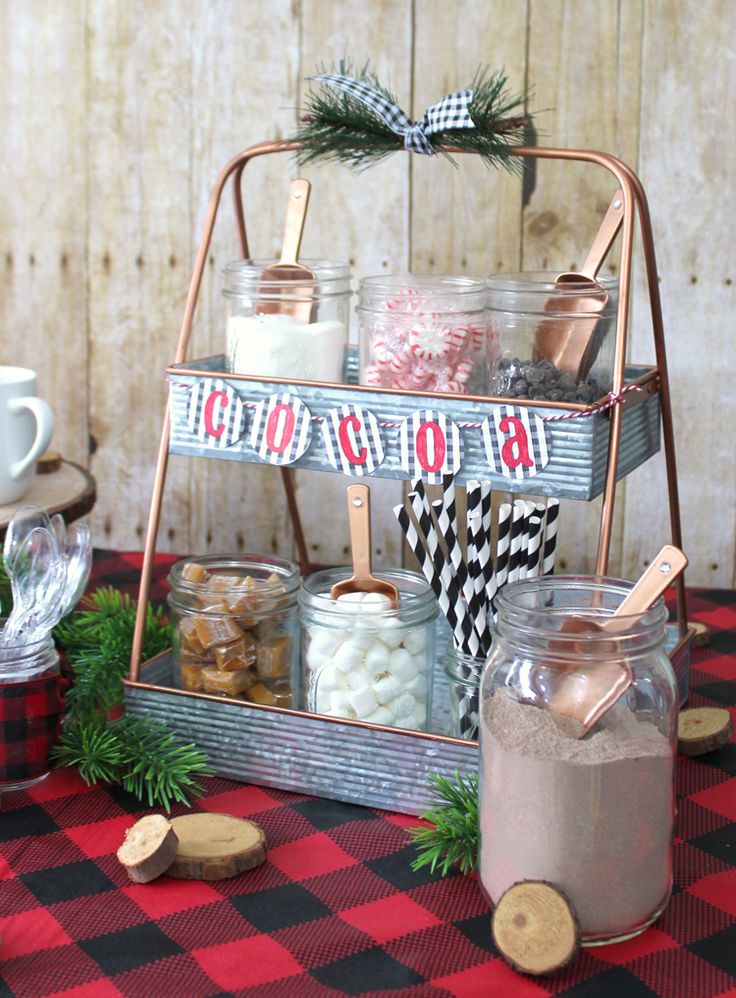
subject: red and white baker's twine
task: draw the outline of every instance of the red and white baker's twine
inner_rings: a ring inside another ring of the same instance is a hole
[[[541,417],[543,422],[554,422],[589,417],[612,408],[617,405],[622,403],[624,395],[631,391],[641,391],[641,386],[633,384],[624,386],[618,393],[611,391],[604,402],[587,408],[583,411],[569,412],[560,414]],[[382,428],[399,428],[403,425],[404,419],[397,421],[378,420],[378,425]],[[482,429],[483,422],[456,422],[459,429]],[[189,384],[175,383],[174,387],[190,392],[194,386]],[[243,406],[248,409],[256,409],[260,402],[244,401]],[[317,423],[324,422],[326,417],[319,415],[311,415],[311,421]],[[510,404],[517,404],[517,400],[510,400]]]

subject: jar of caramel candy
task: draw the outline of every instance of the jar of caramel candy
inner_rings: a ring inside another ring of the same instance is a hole
[[[182,560],[173,565],[168,578],[171,588],[168,599],[173,625],[173,654],[182,688],[191,691],[216,694],[270,706],[291,707],[294,685],[298,678],[299,649],[298,644],[297,599],[299,572],[296,565],[286,560],[255,555],[231,556],[216,555]]]

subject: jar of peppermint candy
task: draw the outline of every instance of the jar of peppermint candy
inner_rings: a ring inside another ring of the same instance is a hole
[[[393,275],[363,278],[360,283],[357,312],[360,353],[360,384],[402,390],[433,391],[461,394],[484,394],[487,386],[488,328],[485,285],[482,281],[462,276]]]

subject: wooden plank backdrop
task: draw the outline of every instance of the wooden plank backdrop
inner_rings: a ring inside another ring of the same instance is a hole
[[[685,542],[693,585],[730,586],[736,583],[736,457],[732,442],[736,413],[730,321],[734,306],[733,255],[728,241],[734,216],[736,141],[722,120],[734,98],[736,5],[729,0],[526,0],[273,0],[267,7],[243,0],[4,0],[0,5],[0,132],[5,140],[0,172],[0,363],[33,366],[57,419],[55,448],[93,471],[100,493],[91,521],[97,546],[137,549],[142,545],[166,391],[163,370],[173,355],[209,193],[220,167],[241,148],[292,132],[308,75],[346,54],[371,64],[415,117],[446,92],[468,85],[478,65],[506,69],[512,90],[530,88],[539,144],[603,149],[628,161],[642,178],[652,209],[671,367]],[[314,189],[302,254],[350,260],[354,276],[405,271],[482,275],[519,269],[565,270],[580,264],[613,188],[603,170],[539,162],[527,181],[468,160],[457,171],[440,159],[398,156],[357,176],[332,165],[308,170]],[[247,549],[291,555],[293,544],[278,474],[273,469],[171,458],[158,548],[182,553]],[[668,533],[663,462],[655,459],[618,487],[610,570],[635,575]],[[252,254],[272,258],[279,248],[288,181],[297,174],[293,159],[283,154],[254,163],[244,183]],[[342,563],[348,552],[341,476],[299,473],[295,480],[313,560]],[[203,355],[224,349],[221,267],[238,253],[228,196],[213,242],[189,355]],[[587,572],[593,566],[600,505],[564,504],[561,521],[559,567]],[[403,550],[390,508],[401,494],[400,483],[378,482],[373,496],[376,563],[398,564]],[[639,363],[654,359],[642,265],[637,254],[629,355]]]

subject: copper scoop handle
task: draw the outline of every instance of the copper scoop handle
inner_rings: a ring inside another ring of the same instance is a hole
[[[357,484],[347,487],[348,516],[353,562],[354,578],[358,580],[371,578],[371,533],[370,510],[370,491],[368,485]]]
[[[287,211],[282,249],[279,264],[286,265],[292,265],[297,263],[311,187],[310,181],[303,179],[296,179],[291,182],[287,207]]]
[[[689,561],[681,550],[671,545],[665,545],[639,579],[634,587],[620,604],[611,620],[620,615],[641,613],[648,609],[683,570]]]
[[[594,281],[601,266],[618,232],[623,220],[623,193],[620,189],[615,192],[588,254],[580,272],[584,276]]]

